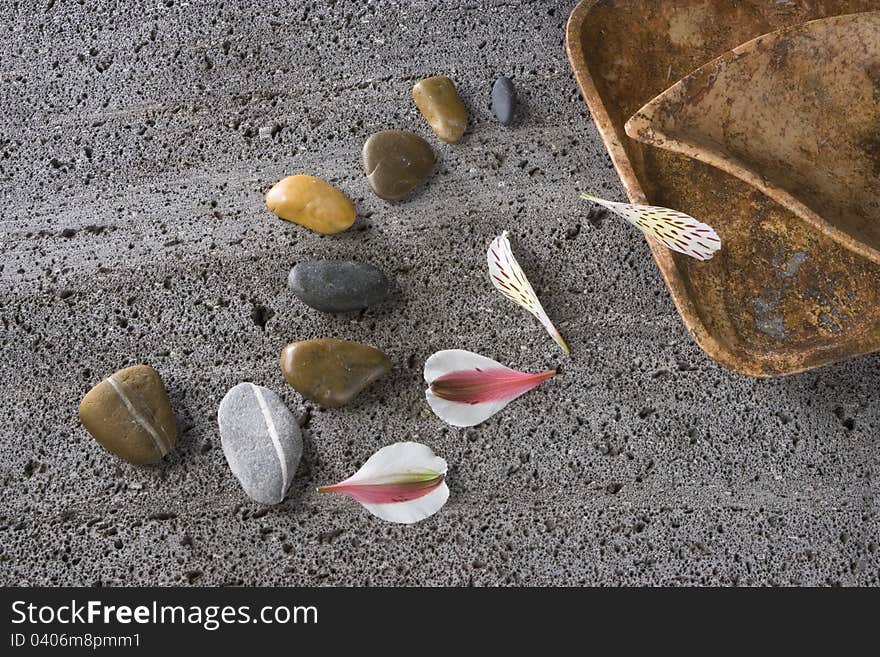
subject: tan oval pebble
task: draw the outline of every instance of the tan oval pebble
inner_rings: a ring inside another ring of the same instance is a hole
[[[414,85],[412,93],[416,105],[438,137],[442,140],[448,142],[456,142],[462,137],[467,127],[468,119],[467,111],[458,94],[452,80],[444,76],[436,76],[421,80]]]
[[[347,404],[368,386],[390,370],[390,361],[382,351],[370,346],[338,339],[315,339],[288,344],[281,353],[281,370],[287,382],[305,398],[316,402],[325,407],[337,407]]]
[[[146,365],[136,365],[118,371],[92,388],[85,396],[79,405],[79,418],[85,428],[104,448],[133,464],[157,463],[176,446],[176,423],[162,379],[156,370]]]
[[[329,234],[341,232],[351,227],[355,220],[356,212],[354,205],[341,191],[321,179],[307,175],[293,175],[284,178],[275,184],[266,194],[265,201],[269,210],[281,218],[304,226],[318,233]]]

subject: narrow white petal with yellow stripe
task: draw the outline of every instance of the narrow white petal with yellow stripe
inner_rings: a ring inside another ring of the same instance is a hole
[[[372,514],[388,522],[407,524],[415,523],[436,513],[447,501],[450,492],[445,481],[447,466],[446,460],[436,456],[430,448],[422,444],[413,442],[400,442],[382,448],[372,455],[356,473],[347,479],[334,485],[318,487],[319,493],[343,493],[355,499]]]
[[[581,198],[596,203],[623,218],[668,248],[702,261],[709,260],[721,247],[721,240],[713,228],[684,213],[663,207],[607,201],[588,194],[581,194]]]
[[[506,297],[524,308],[537,318],[554,340],[568,354],[570,349],[547,315],[519,264],[513,256],[508,238],[508,232],[504,231],[501,235],[494,239],[487,252],[487,259],[491,282]]]
[[[427,402],[437,416],[450,425],[460,427],[469,427],[479,424],[504,408],[512,401],[555,375],[555,370],[532,374],[510,369],[491,359],[469,351],[456,349],[436,352],[425,362],[424,377],[429,386],[425,393]]]

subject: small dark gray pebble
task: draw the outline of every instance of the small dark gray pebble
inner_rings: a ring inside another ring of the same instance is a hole
[[[492,91],[492,108],[494,113],[502,125],[508,125],[512,122],[517,102],[515,88],[511,80],[505,77],[500,77],[495,81]]]
[[[321,260],[298,263],[291,271],[288,278],[288,286],[299,299],[311,307],[325,312],[338,313],[360,310],[382,302],[386,298],[388,290],[388,281],[384,274],[372,265],[350,261],[332,260]]]

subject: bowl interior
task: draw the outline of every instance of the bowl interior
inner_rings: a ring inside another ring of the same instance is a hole
[[[626,123],[626,134],[647,144],[679,152],[716,166],[755,186],[847,248],[880,263],[880,51],[880,12],[865,12],[808,22],[756,38],[696,70],[649,102]]]
[[[586,0],[573,11],[568,28],[568,49],[574,72],[631,201],[667,206],[690,214],[716,228],[723,241],[723,249],[709,262],[699,262],[652,245],[654,255],[685,323],[695,339],[709,355],[734,371],[761,376],[788,374],[880,349],[880,267],[841,245],[750,184],[719,169],[682,154],[642,144],[626,135],[623,124],[650,100],[703,64],[758,36],[784,27],[827,16],[880,8],[880,2],[844,0],[815,3],[770,3],[760,0],[683,0],[673,3],[644,0]]]

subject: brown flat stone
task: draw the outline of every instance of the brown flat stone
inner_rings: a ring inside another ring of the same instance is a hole
[[[265,201],[269,210],[281,218],[304,226],[318,233],[331,234],[347,230],[355,222],[356,210],[350,200],[339,190],[321,179],[307,175],[295,175],[286,177],[275,184],[266,194]]]
[[[81,401],[79,409],[80,422],[103,447],[132,464],[156,463],[176,446],[176,423],[161,377],[155,369],[145,365],[136,365],[118,371],[92,388]]]
[[[435,163],[434,154],[429,144],[417,134],[408,131],[394,130],[386,130],[371,135],[364,145],[362,156],[364,169],[373,190],[379,197],[388,200],[399,200],[408,194],[430,176]]]
[[[284,348],[281,354],[281,370],[287,382],[304,397],[327,407],[337,407],[349,403],[363,390],[390,370],[390,361],[384,353],[373,347],[344,340],[330,339],[317,339],[291,343]]]
[[[468,113],[458,94],[454,84],[447,76],[436,76],[421,80],[414,85],[412,92],[413,98],[419,110],[424,116],[434,132],[442,140],[448,142],[456,142],[462,137],[467,127],[468,119]]]

